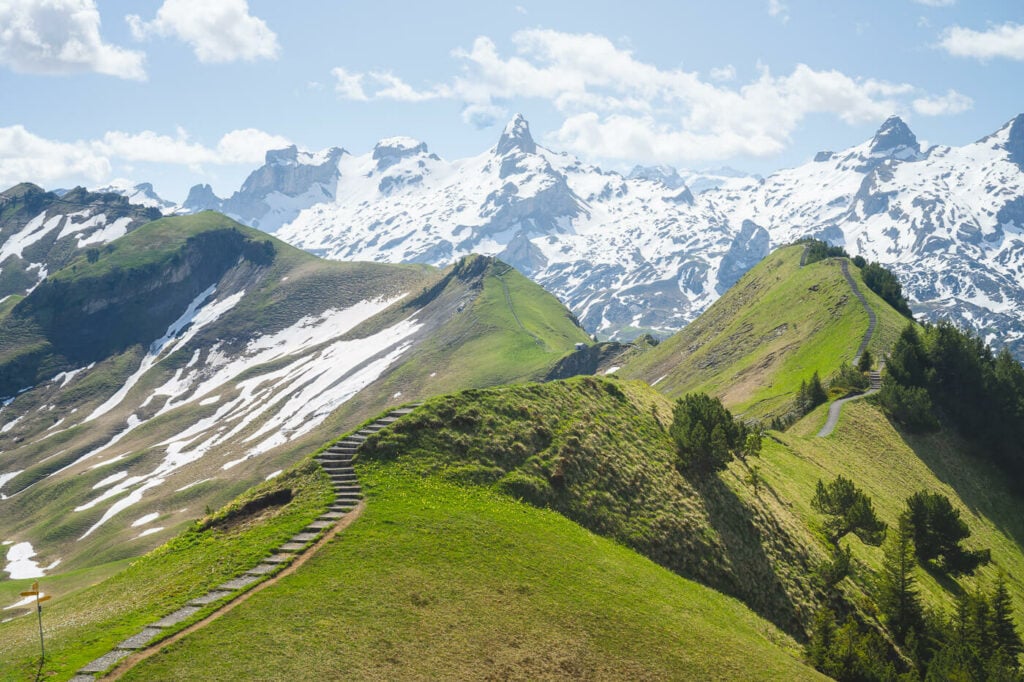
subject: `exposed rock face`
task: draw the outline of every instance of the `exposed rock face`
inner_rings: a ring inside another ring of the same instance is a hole
[[[213,210],[220,211],[223,206],[223,200],[216,196],[212,188],[209,184],[197,184],[192,187],[183,205],[184,208],[191,212],[199,212],[205,210]]]
[[[343,149],[335,147],[316,154],[299,151],[294,145],[284,149],[267,151],[264,165],[249,175],[240,189],[229,198],[222,200],[215,195],[209,185],[196,185],[190,191],[184,207],[194,212],[207,209],[221,211],[246,224],[271,232],[294,219],[303,208],[335,199],[334,191],[339,178],[338,161],[346,153]]]
[[[722,294],[735,284],[744,274],[766,256],[770,250],[770,237],[767,231],[763,228],[749,220],[744,220],[740,232],[736,236],[720,263],[718,276],[717,291]]]
[[[524,118],[518,115],[511,120],[492,149],[476,157],[449,162],[429,153],[424,143],[406,138],[383,140],[370,154],[337,157],[337,180],[317,197],[308,193],[287,212],[271,210],[251,220],[267,230],[287,219],[276,234],[293,244],[330,258],[445,264],[471,252],[503,256],[568,303],[590,332],[605,338],[629,339],[646,330],[663,337],[688,323],[770,248],[812,235],[892,267],[903,277],[914,307],[931,317],[946,316],[1024,354],[1024,334],[1015,320],[1024,317],[1024,116],[1017,117],[991,136],[965,147],[932,147],[925,153],[908,125],[896,116],[885,121],[871,139],[848,149],[818,153],[813,162],[760,179],[730,171],[679,172],[667,167],[637,167],[625,177],[537,145]],[[297,163],[302,153],[286,149],[280,162]]]
[[[534,154],[538,150],[530,132],[528,122],[521,114],[516,114],[514,118],[507,124],[495,149],[495,153],[500,156],[515,152],[526,154]]]

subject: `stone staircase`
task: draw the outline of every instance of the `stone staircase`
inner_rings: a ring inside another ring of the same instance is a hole
[[[114,649],[84,666],[71,678],[71,682],[85,682],[95,680],[97,674],[101,674],[131,654],[148,647],[150,642],[166,628],[177,625],[191,618],[210,605],[216,604],[216,608],[206,610],[211,612],[231,602],[255,583],[277,573],[304,553],[341,519],[359,504],[363,496],[353,465],[354,456],[369,436],[389,426],[418,407],[422,403],[415,403],[411,407],[394,410],[355,433],[335,443],[315,458],[331,479],[335,495],[334,501],[323,514],[274,550],[270,556],[243,574],[214,588],[207,593],[188,602],[186,606],[146,626],[136,634],[116,645]]]
[[[869,372],[869,391],[877,391],[881,389],[882,384],[881,371],[879,370],[874,370]]]

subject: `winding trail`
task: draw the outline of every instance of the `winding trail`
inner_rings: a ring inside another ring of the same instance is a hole
[[[866,350],[877,325],[877,317],[874,311],[867,302],[866,298],[860,290],[858,285],[849,272],[849,260],[843,259],[840,263],[843,274],[851,288],[855,296],[859,299],[869,318],[869,326],[854,357],[854,365],[858,362],[860,358]]]
[[[873,371],[869,373],[870,381],[869,390],[859,394],[850,396],[833,401],[829,407],[828,416],[825,423],[816,435],[820,438],[824,438],[831,434],[837,425],[842,407],[847,402],[860,399],[878,392],[881,387],[881,376],[880,371]],[[871,340],[877,325],[877,317],[874,311],[870,306],[849,271],[849,261],[843,258],[840,263],[843,274],[855,296],[859,299],[869,317],[869,324],[852,362],[856,365],[866,350]]]
[[[139,632],[118,644],[109,652],[85,665],[71,678],[71,682],[92,682],[98,675],[105,679],[118,679],[133,666],[229,612],[257,592],[265,589],[296,570],[333,538],[360,516],[365,506],[352,463],[357,452],[369,435],[387,427],[416,408],[418,404],[394,411],[330,446],[315,457],[324,471],[330,478],[335,495],[334,501],[323,514],[279,546],[266,558],[249,570],[193,599],[176,611],[146,626]],[[188,620],[216,603],[221,603],[202,618],[169,637],[152,644],[165,630]]]

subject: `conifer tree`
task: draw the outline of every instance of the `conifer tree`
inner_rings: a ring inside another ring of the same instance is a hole
[[[900,643],[905,642],[908,633],[913,631],[920,633],[923,628],[923,611],[913,572],[916,565],[912,536],[912,528],[908,517],[904,514],[900,518],[894,533],[891,533],[884,547],[883,564],[879,584],[878,605],[890,630]]]
[[[1007,660],[1012,661],[1013,667],[1017,667],[1018,658],[1024,649],[1024,645],[1013,621],[1011,598],[1007,588],[1004,575],[1000,572],[997,578],[990,598],[989,615],[991,633],[995,649],[1004,653]]]

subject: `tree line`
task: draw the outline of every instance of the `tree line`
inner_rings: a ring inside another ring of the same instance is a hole
[[[829,258],[841,257],[850,259],[855,266],[861,269],[863,280],[866,286],[906,317],[913,318],[907,299],[903,295],[901,284],[895,274],[877,262],[870,262],[858,255],[851,258],[844,248],[830,245],[823,241],[814,239],[807,239],[800,242],[805,244],[806,249],[803,261],[805,265]]]
[[[889,356],[886,375],[878,399],[881,406],[892,419],[912,431],[925,431],[939,428],[938,415],[964,437],[977,445],[976,452],[1002,469],[1018,489],[1024,484],[1024,368],[1004,349],[997,353],[980,338],[943,321],[933,325],[916,326],[911,323],[901,332]]]

